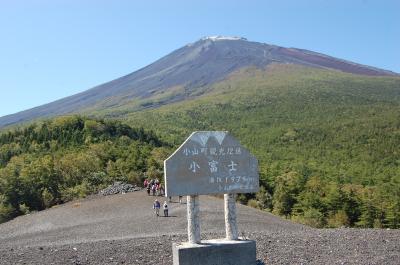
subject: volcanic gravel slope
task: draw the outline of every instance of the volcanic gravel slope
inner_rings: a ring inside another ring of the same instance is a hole
[[[103,197],[99,196],[73,202],[41,212],[17,218],[12,221],[0,225],[0,264],[172,264],[172,242],[186,241],[186,205],[175,202],[169,204],[171,217],[167,218],[155,216],[151,208],[154,197],[146,195],[144,191]],[[258,264],[400,264],[400,230],[327,229],[319,230],[292,223],[261,211],[238,204],[238,219],[239,229],[242,236],[257,241]],[[223,200],[213,197],[201,196],[201,225],[203,239],[219,238],[224,237]]]
[[[397,73],[336,58],[326,55],[302,49],[286,48],[268,44],[249,41],[243,38],[207,37],[182,47],[161,58],[153,63],[134,72],[85,91],[47,104],[6,116],[0,118],[0,128],[40,118],[46,118],[74,113],[85,113],[96,110],[101,112],[124,106],[130,108],[131,100],[140,100],[143,108],[160,106],[153,100],[147,101],[155,95],[171,95],[162,100],[162,105],[188,99],[190,94],[199,95],[207,92],[208,86],[224,79],[236,71],[250,67],[256,67],[262,69],[272,63],[301,65],[309,67],[336,70],[348,73],[376,76],[398,76]],[[177,93],[177,88],[182,88],[183,92]],[[114,118],[115,112],[111,112]]]

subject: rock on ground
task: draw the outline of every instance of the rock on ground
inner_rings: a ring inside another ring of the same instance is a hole
[[[142,189],[138,187],[131,184],[129,184],[121,182],[113,182],[115,183],[102,190],[98,193],[105,196],[119,194],[124,194],[130,192],[138,191]]]

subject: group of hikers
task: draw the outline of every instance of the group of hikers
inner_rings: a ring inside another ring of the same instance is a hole
[[[164,196],[165,194],[165,190],[162,184],[158,179],[145,179],[143,184],[147,191],[148,196],[152,195],[155,196]],[[160,202],[156,198],[153,204],[153,208],[157,217],[159,217],[159,213],[161,206]],[[167,201],[164,201],[163,207],[164,213],[164,217],[168,217],[168,206]],[[179,196],[179,203],[182,204],[182,196]],[[169,202],[172,202],[172,197],[169,197]]]
[[[144,183],[144,187],[147,189],[147,193],[150,197],[151,192],[153,196],[162,196],[165,194],[165,190],[163,186],[158,179],[145,179],[143,185]]]
[[[161,204],[160,203],[157,199],[154,201],[153,208],[155,211],[156,216],[158,217],[159,215],[159,211],[161,207]],[[164,201],[163,207],[164,213],[164,217],[168,217],[168,206],[167,201]]]

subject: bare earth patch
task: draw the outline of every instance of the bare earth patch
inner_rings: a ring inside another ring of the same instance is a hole
[[[155,216],[151,208],[154,197],[146,195],[144,191],[104,197],[100,196],[67,204],[41,212],[21,217],[0,225],[0,264],[156,264],[172,264],[172,242],[186,241],[186,205],[175,202],[169,204],[171,217],[167,218]],[[257,241],[257,252],[258,264],[400,264],[400,230],[356,229],[314,229],[289,222],[267,213],[238,204],[239,231],[242,236]],[[201,196],[201,226],[203,239],[219,238],[224,237],[223,200],[213,197]]]

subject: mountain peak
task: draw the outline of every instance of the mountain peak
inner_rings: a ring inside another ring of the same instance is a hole
[[[77,112],[93,108],[113,108],[125,104],[131,100],[147,100],[155,95],[165,97],[163,104],[183,100],[190,95],[194,94],[198,95],[204,92],[207,86],[224,79],[232,73],[240,69],[251,67],[262,69],[271,63],[300,65],[315,68],[340,71],[354,74],[376,76],[398,76],[398,74],[385,70],[356,63],[303,49],[287,48],[269,44],[250,41],[242,37],[217,35],[204,37],[197,42],[189,44],[174,51],[153,63],[135,72],[75,95],[32,109],[0,118],[0,128],[5,126],[27,121],[41,117],[46,117]],[[182,89],[183,93],[177,93],[176,89]],[[143,104],[143,108],[150,105]]]

